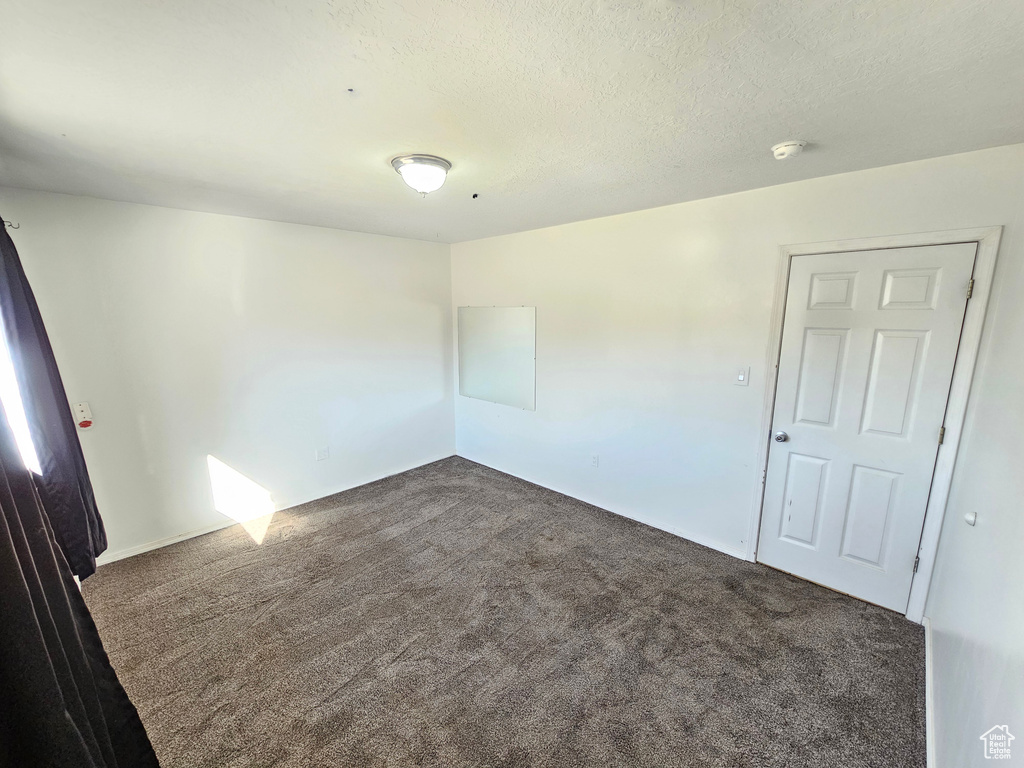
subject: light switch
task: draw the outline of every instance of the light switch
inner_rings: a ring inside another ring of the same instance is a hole
[[[749,386],[750,368],[748,367],[739,367],[737,370],[734,382],[735,385],[740,386]]]

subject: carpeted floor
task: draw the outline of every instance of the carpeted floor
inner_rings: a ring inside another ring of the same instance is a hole
[[[462,459],[451,458],[278,514],[260,547],[238,526],[100,568],[83,588],[115,667],[138,707],[165,768],[440,766],[604,766],[899,767],[924,765],[923,631],[897,614],[708,549]]]

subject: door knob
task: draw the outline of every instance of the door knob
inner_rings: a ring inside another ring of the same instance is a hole
[[[788,441],[789,437],[787,433],[783,431],[779,431],[774,434],[774,440],[781,443]]]

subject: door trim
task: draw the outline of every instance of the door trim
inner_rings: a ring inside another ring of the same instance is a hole
[[[760,531],[778,372],[791,262],[794,256],[889,249],[974,242],[978,244],[974,273],[973,293],[967,304],[959,349],[951,381],[944,425],[946,429],[943,443],[939,446],[918,554],[920,562],[912,583],[906,618],[921,624],[934,565],[939,536],[946,507],[984,325],[1002,230],[1001,226],[990,227],[786,245],[780,247],[765,369],[766,373],[757,470],[760,474],[756,487],[747,544],[747,559],[755,562]]]

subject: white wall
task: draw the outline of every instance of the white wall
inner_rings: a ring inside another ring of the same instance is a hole
[[[758,479],[757,456],[774,273],[779,244],[997,225],[1005,227],[983,347],[927,611],[933,632],[936,741],[939,768],[980,764],[980,733],[999,722],[1024,739],[1024,603],[1018,594],[1024,579],[1024,472],[1024,301],[1024,144],[822,179],[452,246],[450,283],[448,246],[337,231],[0,188],[0,212],[23,225],[14,235],[49,328],[70,398],[91,401],[98,426],[81,436],[115,551],[222,522],[213,508],[204,459],[211,453],[271,489],[279,507],[313,498],[453,453],[452,397],[459,454],[739,555],[747,549]],[[452,306],[529,305],[537,307],[537,411],[522,411],[453,395]],[[732,385],[736,367],[751,365],[750,387]],[[330,461],[314,463],[314,448],[330,443]],[[974,529],[961,522],[967,510],[980,515]]]
[[[934,637],[940,767],[955,768],[981,757],[979,735],[998,720],[1024,733],[1020,665],[1024,655],[1022,516],[1024,449],[1024,272],[1024,144],[836,176],[452,246],[453,305],[535,305],[537,309],[537,409],[527,412],[455,395],[457,450],[461,455],[738,555],[747,550],[760,469],[756,466],[774,281],[779,245],[995,225],[1005,226],[986,338],[939,555],[935,587],[928,606]],[[736,368],[749,364],[753,372],[749,388],[732,385]],[[968,508],[979,513],[979,526],[970,529],[961,520]]]
[[[91,402],[96,426],[80,435],[114,554],[231,521],[214,510],[206,459],[210,453],[269,490],[278,508],[317,498],[454,453],[449,249],[446,245],[296,225],[0,188],[2,217],[22,225],[12,233],[45,320],[70,400]],[[330,446],[330,459],[316,463],[316,448]]]
[[[1024,763],[1024,166],[1007,156],[1007,171],[1017,174],[1017,190],[993,185],[993,192],[1003,189],[1006,195],[1003,206],[1012,208],[1001,221],[1007,223],[995,278],[994,304],[990,307],[969,410],[926,611],[930,621],[935,664],[934,707],[938,768],[962,768],[992,764],[983,757],[979,736],[993,726],[1006,724],[1016,737],[1011,765]],[[979,516],[973,529],[964,523],[964,514],[973,511]]]

